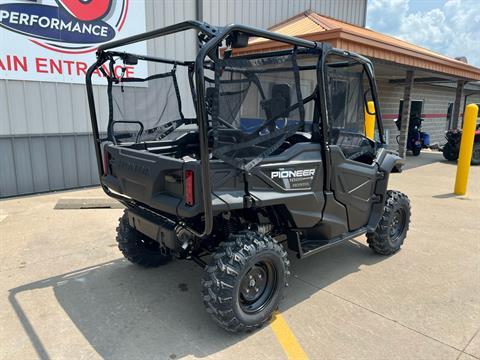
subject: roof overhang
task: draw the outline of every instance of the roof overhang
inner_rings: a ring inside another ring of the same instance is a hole
[[[310,11],[306,11],[270,28],[271,31],[319,42],[328,42],[334,47],[358,53],[373,59],[377,59],[412,68],[431,71],[439,74],[443,74],[468,81],[480,80],[480,69],[460,61],[442,55],[399,39],[394,38],[371,30],[359,27],[319,15]],[[288,44],[256,38],[250,40],[247,48],[235,49],[234,54],[243,54],[274,51],[288,48]]]

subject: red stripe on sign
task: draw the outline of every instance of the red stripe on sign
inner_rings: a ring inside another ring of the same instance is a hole
[[[36,44],[49,50],[67,54],[83,54],[92,52],[97,50],[97,48],[90,49],[79,51],[72,51],[60,49],[43,44],[42,43],[32,39],[28,39],[32,42]]]
[[[121,22],[118,27],[118,31],[120,31],[122,28],[126,19],[127,14],[128,12],[129,0],[126,0],[125,9],[124,13],[123,18],[121,21]]]

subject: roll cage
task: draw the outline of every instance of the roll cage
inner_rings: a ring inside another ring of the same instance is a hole
[[[86,87],[98,170],[101,185],[106,194],[115,198],[127,206],[139,206],[153,212],[156,210],[120,194],[112,192],[103,182],[103,161],[101,147],[101,143],[109,139],[100,137],[96,112],[92,81],[92,74],[99,69],[108,80],[108,87],[112,86],[112,76],[108,76],[101,66],[110,61],[110,75],[113,71],[114,56],[122,59],[125,64],[141,60],[188,67],[192,74],[189,78],[196,112],[196,122],[198,126],[200,151],[202,195],[203,199],[205,224],[202,232],[184,226],[188,231],[201,238],[207,236],[212,232],[213,224],[211,186],[209,173],[208,118],[206,106],[205,79],[205,71],[209,63],[207,57],[214,61],[218,59],[220,47],[226,39],[228,44],[232,42],[232,37],[239,37],[238,34],[249,37],[258,37],[289,45],[295,50],[300,49],[312,50],[318,53],[317,72],[317,80],[318,88],[314,95],[319,97],[320,104],[319,123],[314,125],[314,129],[319,130],[323,158],[328,160],[328,108],[325,101],[327,94],[325,60],[327,54],[336,54],[353,59],[365,66],[372,92],[372,97],[375,104],[379,141],[384,144],[382,121],[378,103],[372,64],[367,58],[357,54],[332,48],[329,44],[316,42],[294,37],[287,36],[244,25],[232,24],[225,27],[216,27],[203,22],[195,21],[187,21],[104,44],[97,49],[97,61],[88,68],[86,75]],[[160,37],[188,30],[197,30],[199,49],[195,61],[181,61],[165,58],[133,54],[110,50],[123,46]],[[246,55],[242,58],[267,57],[273,57],[292,53],[292,49],[263,54]],[[331,173],[327,160],[324,164],[325,182],[325,190],[330,190],[330,179]]]

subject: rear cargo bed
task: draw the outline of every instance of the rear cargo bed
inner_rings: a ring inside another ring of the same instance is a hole
[[[108,169],[107,174],[104,178],[104,183],[111,189],[164,212],[177,216],[177,208],[183,197],[183,173],[184,161],[180,159],[153,153],[143,150],[138,150],[112,145],[107,146],[108,158]]]

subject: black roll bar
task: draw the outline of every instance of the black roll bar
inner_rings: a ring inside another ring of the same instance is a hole
[[[313,49],[317,47],[317,43],[310,41],[278,34],[248,26],[231,24],[225,27],[219,35],[213,38],[201,48],[196,58],[195,77],[197,89],[197,98],[196,109],[198,121],[200,140],[201,173],[203,198],[205,214],[205,222],[203,234],[195,234],[201,238],[211,233],[213,226],[213,220],[210,179],[209,172],[209,164],[208,141],[206,125],[208,120],[204,101],[205,95],[204,62],[207,55],[214,49],[231,33],[237,31],[251,35],[265,38],[291,44],[293,46],[300,46]]]
[[[101,143],[99,132],[95,106],[95,102],[93,93],[92,80],[91,78],[94,71],[100,67],[105,63],[106,59],[102,58],[98,58],[96,62],[88,68],[86,75],[87,101],[88,99],[91,123],[94,140],[95,151],[97,159],[97,166],[101,184],[104,189],[103,183],[101,178],[103,173],[103,161],[100,146],[100,141]]]
[[[186,61],[174,60],[166,58],[143,55],[114,51],[108,51],[109,54],[113,56],[117,56],[121,58],[125,58],[127,55],[132,56],[140,60],[155,62],[169,64],[173,65],[188,66],[194,64],[194,61]]]
[[[103,52],[107,50],[127,45],[134,43],[172,34],[192,29],[196,29],[211,37],[215,36],[219,31],[219,29],[210,25],[206,23],[194,20],[189,20],[162,28],[143,33],[114,41],[103,44],[98,47],[98,52]]]
[[[188,231],[201,238],[211,234],[213,226],[213,218],[211,194],[211,186],[209,172],[209,154],[208,150],[207,117],[205,102],[205,89],[204,66],[206,57],[216,49],[229,34],[237,31],[249,35],[289,44],[293,46],[314,49],[319,45],[315,42],[279,34],[249,26],[232,24],[222,28],[215,27],[203,22],[195,21],[186,21],[180,23],[107,43],[100,46],[97,51],[97,61],[87,69],[86,79],[87,95],[89,107],[100,181],[103,189],[108,195],[118,199],[125,204],[136,205],[135,201],[119,194],[114,193],[102,182],[103,170],[103,160],[100,146],[101,140],[99,134],[91,77],[94,71],[102,66],[112,55],[121,56],[121,52],[108,52],[107,50],[175,33],[193,29],[197,30],[206,36],[205,42],[198,52],[195,62],[195,81],[197,89],[196,111],[199,130],[202,191],[204,206],[205,225],[203,231],[199,232],[194,229],[185,227]],[[155,58],[143,55],[135,55],[140,59],[171,63],[170,59]],[[184,62],[185,66],[190,63]]]

